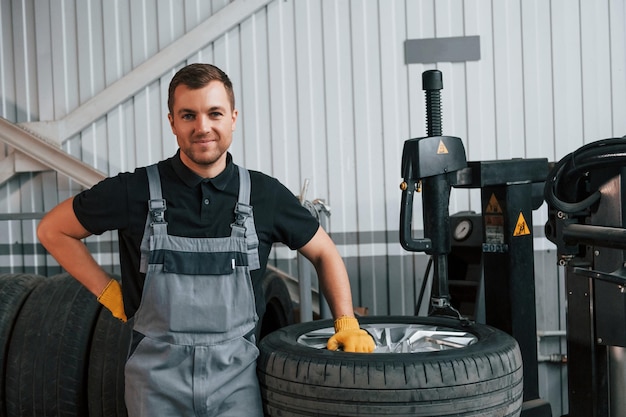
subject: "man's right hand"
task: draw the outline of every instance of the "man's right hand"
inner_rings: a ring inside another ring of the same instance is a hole
[[[125,314],[121,289],[119,282],[112,278],[97,299],[101,304],[111,311],[112,315],[124,322],[126,322],[127,318]]]

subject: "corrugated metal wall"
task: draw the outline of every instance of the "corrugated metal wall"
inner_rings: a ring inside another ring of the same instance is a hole
[[[425,135],[425,112],[420,73],[437,67],[444,75],[443,105],[444,133],[462,138],[470,161],[541,156],[556,160],[587,142],[626,134],[626,9],[625,0],[377,0],[274,0],[207,44],[200,44],[186,62],[203,61],[215,63],[231,75],[241,116],[232,149],[235,161],[276,176],[298,195],[306,178],[311,180],[306,198],[324,198],[333,209],[328,227],[350,270],[356,304],[369,307],[372,314],[412,314],[426,264],[425,256],[406,253],[398,243],[400,160],[404,140]],[[16,123],[61,120],[71,112],[221,10],[242,3],[223,0],[0,0],[0,116]],[[107,174],[131,170],[172,155],[177,147],[165,117],[167,85],[175,70],[185,62],[171,62],[158,79],[148,80],[141,90],[105,113],[79,133],[63,139],[63,149]],[[0,272],[56,272],[57,266],[36,243],[35,228],[39,215],[81,189],[76,183],[53,172],[17,174],[0,186]],[[563,329],[562,285],[550,245],[540,236],[546,213],[541,209],[535,213],[538,325],[539,329]],[[405,65],[404,42],[408,39],[449,37],[479,35],[482,59],[472,62]],[[116,270],[115,234],[89,239],[99,262]],[[481,210],[478,190],[454,190],[449,211]],[[543,368],[544,389],[551,396],[560,396],[562,371]],[[421,228],[421,207],[416,207],[416,228]],[[293,256],[277,250],[277,263]],[[0,161],[12,151],[0,146]],[[558,340],[547,348],[561,349]]]

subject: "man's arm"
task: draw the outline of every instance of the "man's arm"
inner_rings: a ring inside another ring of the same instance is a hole
[[[79,222],[73,210],[73,197],[61,203],[44,216],[37,229],[37,234],[41,243],[65,270],[95,295],[102,304],[113,312],[114,316],[125,321],[126,319],[123,310],[123,303],[119,284],[114,280],[98,265],[82,240],[91,235]]]
[[[358,322],[354,316],[349,279],[344,263],[333,242],[323,228],[319,227],[316,233],[310,241],[298,251],[313,263],[319,279],[321,289],[327,300],[334,318],[335,335],[330,338],[327,345],[329,350],[336,350],[341,347],[344,351],[355,352],[372,352],[375,347],[374,341],[368,333],[360,329]]]
[[[320,283],[320,288],[327,300],[333,316],[336,319],[342,316],[347,316],[354,317],[352,299],[348,275],[342,259],[334,243],[322,227],[319,227],[316,233],[310,241],[299,250],[315,267]]]
[[[111,278],[98,265],[82,240],[91,235],[79,222],[74,212],[72,204],[73,197],[62,202],[43,217],[37,229],[37,234],[41,243],[48,251],[67,272],[78,280],[90,291],[97,296],[101,294]]]

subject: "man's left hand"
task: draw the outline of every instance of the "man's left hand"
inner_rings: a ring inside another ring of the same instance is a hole
[[[341,348],[346,352],[351,352],[370,353],[374,351],[375,345],[373,338],[364,330],[360,329],[358,321],[355,317],[343,316],[334,321],[335,333],[327,342],[327,348],[330,350],[337,350]]]

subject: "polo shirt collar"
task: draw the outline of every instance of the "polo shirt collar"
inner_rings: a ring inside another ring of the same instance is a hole
[[[186,185],[193,188],[202,182],[206,182],[210,183],[218,189],[223,191],[232,178],[235,172],[235,167],[232,161],[232,154],[227,153],[226,167],[222,172],[215,177],[210,179],[206,179],[198,175],[187,167],[182,161],[180,157],[180,150],[178,150],[172,161],[172,165],[175,172]]]

